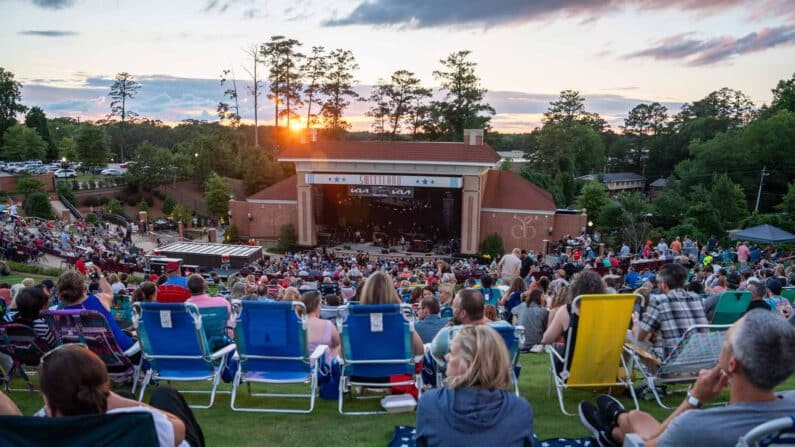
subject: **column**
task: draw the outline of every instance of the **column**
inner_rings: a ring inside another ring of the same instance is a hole
[[[297,230],[298,245],[309,246],[313,246],[317,244],[316,236],[314,210],[314,206],[312,194],[312,186],[306,183],[305,173],[297,173],[297,190],[298,226]]]
[[[462,203],[461,210],[462,214],[461,219],[461,252],[465,254],[477,254],[480,240],[480,195],[481,182],[479,176],[468,175],[463,177]]]

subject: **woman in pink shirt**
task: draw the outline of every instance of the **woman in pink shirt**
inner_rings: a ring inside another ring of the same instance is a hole
[[[338,330],[331,321],[320,318],[321,312],[321,301],[319,293],[315,291],[304,292],[301,299],[307,311],[308,323],[307,327],[309,334],[309,353],[313,352],[317,346],[325,344],[330,348],[326,353],[325,360],[328,365],[334,357],[339,356],[340,343],[340,336]]]

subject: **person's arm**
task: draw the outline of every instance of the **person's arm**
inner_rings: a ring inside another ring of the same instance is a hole
[[[549,326],[542,337],[541,344],[551,344],[558,340],[564,333],[569,324],[569,317],[568,312],[565,307],[558,310],[555,314]]]
[[[341,341],[339,333],[336,327],[333,323],[329,322],[332,326],[331,337],[331,344],[329,348],[334,356],[339,356],[339,353],[341,345]]]
[[[98,277],[98,282],[100,289],[100,293],[96,294],[106,309],[110,310],[113,300],[113,293],[112,286],[110,285],[102,272],[102,270],[96,263],[93,267],[93,269],[96,273]]]
[[[166,416],[169,421],[172,425],[174,430],[174,435],[175,447],[179,446],[185,438],[185,424],[180,418],[171,413],[154,407],[145,403],[122,397],[111,391],[107,400],[107,410],[142,406],[159,412]]]
[[[413,352],[415,356],[420,356],[424,354],[424,346],[421,339],[419,335],[416,331],[412,331],[412,338]]]
[[[22,414],[18,408],[15,404],[7,395],[0,391],[0,415],[7,416],[21,416]]]

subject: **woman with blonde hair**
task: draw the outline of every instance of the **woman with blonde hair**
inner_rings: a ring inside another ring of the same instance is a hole
[[[508,391],[511,387],[511,365],[508,352],[500,335],[488,325],[466,325],[461,328],[452,340],[450,352],[446,355],[447,367],[446,386],[426,391],[419,400],[416,419],[416,445],[421,447],[428,446],[445,446],[476,445],[480,447],[505,447],[533,445],[533,413],[530,404],[524,399]]]
[[[393,285],[393,281],[390,275],[384,272],[379,271],[372,274],[366,281],[361,291],[360,300],[360,305],[401,304],[401,300],[396,291]],[[416,331],[412,331],[412,342],[414,355],[418,356],[424,354],[424,349],[422,341]]]

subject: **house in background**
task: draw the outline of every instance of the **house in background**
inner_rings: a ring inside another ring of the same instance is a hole
[[[658,196],[663,190],[667,188],[668,184],[667,179],[661,177],[656,180],[649,185],[649,199],[652,200]]]
[[[518,150],[513,150],[509,151],[497,151],[497,155],[501,158],[498,166],[501,167],[506,163],[510,166],[510,170],[518,173],[524,168],[529,166],[530,160],[524,159],[525,152]]]
[[[591,174],[579,177],[576,179],[586,181],[597,181],[601,180],[611,195],[615,195],[624,192],[643,192],[645,188],[645,178],[637,174],[628,172],[622,172],[620,173]]]

